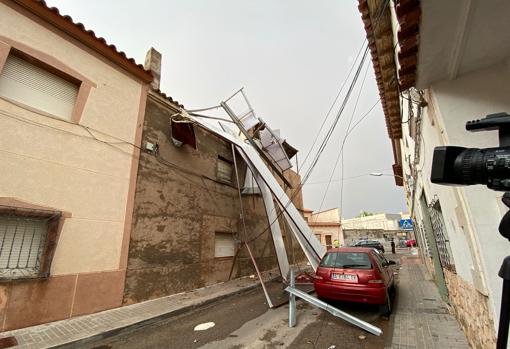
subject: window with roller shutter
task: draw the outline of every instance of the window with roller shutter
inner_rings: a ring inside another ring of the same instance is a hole
[[[215,258],[233,257],[235,254],[235,241],[232,233],[227,233],[215,232]]]
[[[232,175],[233,171],[232,170],[233,168],[232,163],[225,159],[224,158],[218,157],[217,164],[217,179],[220,181],[231,184],[232,182]]]
[[[70,81],[50,71],[32,63],[25,59],[11,53],[8,57],[0,73],[0,97],[8,100],[14,103],[20,104],[57,117],[67,120],[71,120],[79,88],[78,84]]]

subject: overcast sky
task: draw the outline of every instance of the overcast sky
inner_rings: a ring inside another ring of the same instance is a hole
[[[357,1],[327,0],[306,1],[302,0],[223,0],[99,1],[48,0],[48,4],[81,22],[141,64],[148,49],[152,46],[163,54],[161,90],[183,104],[190,110],[215,105],[243,86],[257,115],[261,117],[274,129],[280,129],[282,137],[299,150],[298,158],[301,163],[307,154],[320,127],[365,38],[363,26],[357,7]],[[393,157],[380,103],[373,111],[347,138],[344,150],[343,218],[356,216],[361,211],[397,213],[406,210],[402,187],[395,187],[391,169]],[[340,207],[340,162],[328,191],[326,187],[341,146],[359,89],[358,85],[329,144],[304,189],[304,206],[314,210]],[[370,58],[366,78],[353,120],[359,120],[379,98]],[[389,175],[378,177],[369,176],[370,172],[381,172]],[[338,112],[338,102],[333,111]]]

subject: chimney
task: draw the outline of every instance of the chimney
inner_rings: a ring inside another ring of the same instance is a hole
[[[151,47],[146,55],[144,66],[145,69],[151,71],[154,80],[150,83],[152,88],[158,90],[160,89],[161,67],[161,63],[162,57],[161,53],[155,49]]]

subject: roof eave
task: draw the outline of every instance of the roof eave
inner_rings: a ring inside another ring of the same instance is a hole
[[[406,33],[399,32],[397,36],[400,46],[406,46],[398,55],[400,66],[397,73],[397,66],[394,48],[394,35],[390,8],[387,6],[388,0],[359,0],[359,9],[361,13],[368,41],[378,88],[389,136],[392,141],[392,147],[394,158],[393,170],[396,185],[403,186],[400,140],[402,136],[401,111],[399,95],[400,91],[410,88],[415,82],[417,43],[417,37],[412,35],[413,31],[417,29],[417,23],[419,23],[419,0],[400,0],[397,12],[398,19]],[[382,6],[386,6],[382,11]]]
[[[103,37],[98,38],[92,30],[86,30],[85,26],[81,23],[75,23],[70,16],[64,16],[60,14],[57,8],[47,6],[45,2],[41,0],[9,0],[36,16],[95,51],[122,68],[132,75],[146,83],[150,83],[153,79],[152,74],[144,69],[142,65],[136,64],[133,58],[128,58],[124,52],[118,51],[115,45],[109,45]]]

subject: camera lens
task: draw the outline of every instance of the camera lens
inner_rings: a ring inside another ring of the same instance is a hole
[[[468,185],[486,183],[487,179],[485,163],[485,151],[482,149],[470,148],[472,149],[467,149],[457,156],[454,163],[454,169],[455,177],[459,178],[463,184]]]

